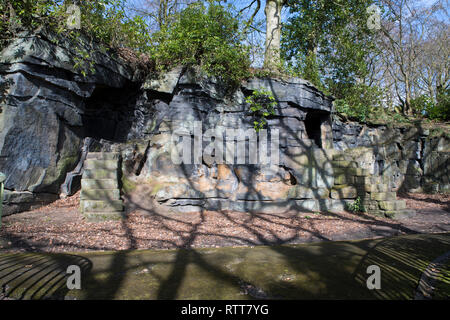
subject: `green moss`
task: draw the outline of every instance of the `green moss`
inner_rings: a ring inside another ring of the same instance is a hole
[[[125,175],[123,175],[121,180],[122,184],[122,189],[125,194],[128,194],[135,190],[137,186],[136,183],[127,178]]]

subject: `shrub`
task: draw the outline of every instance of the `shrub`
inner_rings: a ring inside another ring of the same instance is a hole
[[[254,127],[257,132],[262,129],[266,126],[267,122],[266,118],[272,115],[275,115],[275,111],[274,109],[277,103],[272,93],[268,91],[263,90],[259,91],[260,90],[255,90],[252,95],[246,98],[246,102],[250,105],[250,110],[255,117],[254,123]]]
[[[15,36],[19,31],[34,31],[40,27],[45,27],[53,31],[71,38],[77,38],[81,33],[109,47],[117,48],[122,47],[130,47],[137,50],[146,51],[150,43],[150,39],[147,26],[141,17],[127,18],[124,8],[126,0],[114,0],[80,1],[78,5],[80,9],[80,30],[68,28],[67,21],[71,13],[67,12],[68,6],[72,4],[71,2],[52,0],[0,0],[0,30],[2,37],[1,46],[5,45],[7,39]]]
[[[353,203],[349,204],[347,208],[350,212],[355,213],[365,212],[366,211],[362,203],[362,201],[360,197],[357,197]]]
[[[235,87],[244,78],[248,75],[250,63],[248,51],[241,43],[239,22],[222,6],[211,3],[207,6],[201,3],[194,3],[183,10],[173,24],[154,34],[152,56],[162,71],[177,65],[183,65],[188,66],[197,65],[209,75],[216,77]]]
[[[335,100],[335,108],[336,112],[345,114],[349,117],[357,120],[361,122],[367,122],[375,112],[381,107],[380,101],[381,93],[378,88],[359,84],[361,85],[352,85],[347,88],[341,89],[342,94]]]

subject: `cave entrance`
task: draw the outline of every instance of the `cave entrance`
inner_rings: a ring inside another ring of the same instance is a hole
[[[133,104],[131,103],[133,95],[133,91],[128,88],[117,88],[97,86],[90,97],[86,100],[84,113],[82,119],[83,119],[84,135],[98,140],[104,139],[114,142],[121,142],[126,141],[128,133],[130,129],[133,113]]]
[[[325,112],[314,110],[307,113],[305,120],[305,127],[308,138],[314,142],[317,147],[321,148],[329,148],[329,142],[330,138],[331,128],[330,114]],[[332,136],[331,141],[332,143]]]

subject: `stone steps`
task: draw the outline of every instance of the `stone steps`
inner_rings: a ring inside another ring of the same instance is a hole
[[[355,199],[358,197],[362,200],[361,204],[366,212],[377,215],[393,218],[398,218],[407,217],[413,215],[415,211],[407,209],[405,200],[397,200],[397,195],[390,186],[389,177],[383,176],[375,176],[370,174],[369,170],[358,167],[358,157],[349,153],[344,152],[334,154],[332,163],[334,175],[334,186],[331,191],[331,198],[336,200]]]
[[[117,170],[118,166],[118,161],[116,160],[107,160],[91,159],[87,159],[84,164],[84,168],[90,170],[104,169],[105,170]]]
[[[83,178],[86,179],[116,179],[117,177],[117,172],[112,170],[100,169],[85,169],[83,174]]]
[[[119,160],[120,154],[116,152],[89,152],[87,156],[87,159],[108,160]]]
[[[124,209],[123,202],[120,198],[120,192],[118,180],[118,172],[120,155],[117,153],[95,152],[90,152],[87,155],[84,165],[84,171],[81,182],[82,188],[80,198],[80,209],[86,219],[90,221],[96,221],[115,220],[123,218],[123,213]]]

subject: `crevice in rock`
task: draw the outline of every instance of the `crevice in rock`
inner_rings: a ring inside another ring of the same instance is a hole
[[[133,116],[135,107],[133,102],[136,98],[138,89],[134,86],[130,85],[119,89],[102,86],[97,86],[91,96],[85,100],[85,109],[82,118],[83,126],[85,130],[84,137],[91,137],[98,140],[104,139],[113,142],[125,142],[133,123]]]

